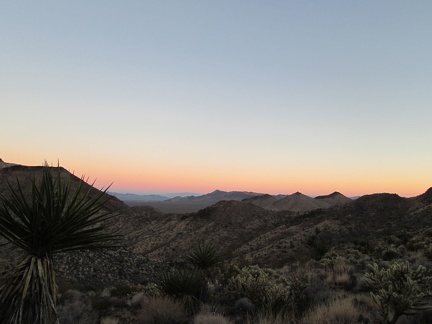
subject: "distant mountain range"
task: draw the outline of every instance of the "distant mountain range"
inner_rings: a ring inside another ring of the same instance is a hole
[[[116,197],[124,202],[146,202],[163,201],[168,200],[174,198],[192,196],[198,195],[197,194],[185,192],[177,193],[155,194],[142,194],[124,193],[110,192],[108,193]]]
[[[175,202],[196,203],[200,203],[209,202],[213,203],[224,200],[240,200],[251,197],[255,196],[262,195],[258,193],[246,192],[241,192],[237,191],[227,192],[219,190],[216,190],[210,193],[202,195],[198,195],[189,193],[167,194],[160,195],[158,194],[147,194],[143,195],[128,193],[122,193],[110,192],[110,194],[125,202],[126,203],[131,202],[135,203],[140,202]]]
[[[153,194],[145,195],[141,195],[129,193],[122,193],[110,192],[110,194],[116,197],[126,203],[131,202],[147,202],[158,201],[162,201],[170,199],[168,196]]]
[[[179,196],[172,198],[161,195],[144,195],[109,193],[131,206],[149,205],[163,212],[195,212],[201,209],[212,205],[221,201],[242,201],[250,203],[269,210],[276,211],[288,210],[298,212],[303,212],[321,208],[326,208],[337,205],[341,205],[353,201],[351,199],[338,192],[333,193],[325,196],[320,196],[313,198],[298,192],[291,195],[272,195],[252,192],[234,191],[227,192],[227,191],[216,190],[207,194],[195,196],[194,195],[183,197]]]
[[[351,199],[338,192],[335,192],[329,195],[312,198],[297,191],[296,193],[289,195],[272,196],[267,194],[245,199],[243,201],[252,203],[266,209],[276,211],[288,210],[298,212],[304,212],[316,209],[326,208],[351,202]]]

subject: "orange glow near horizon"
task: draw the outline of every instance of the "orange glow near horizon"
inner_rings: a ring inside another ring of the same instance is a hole
[[[358,196],[375,193],[395,193],[404,197],[412,197],[424,193],[431,185],[428,179],[422,176],[420,172],[409,174],[398,173],[398,177],[391,177],[392,171],[378,174],[371,171],[352,173],[343,170],[339,173],[335,172],[324,172],[305,170],[301,168],[295,169],[290,172],[276,168],[266,172],[258,172],[245,168],[230,169],[225,167],[215,168],[214,166],[205,168],[179,166],[171,167],[167,164],[154,164],[146,163],[147,167],[143,167],[140,163],[133,163],[122,165],[115,159],[103,163],[96,161],[75,160],[71,164],[60,161],[60,165],[80,178],[83,174],[91,183],[95,180],[95,188],[105,188],[112,183],[110,191],[137,193],[155,193],[188,192],[199,194],[204,194],[217,189],[227,191],[247,191],[272,194],[290,194],[298,191],[311,196],[323,195],[338,191],[347,196]],[[43,161],[37,161],[27,158],[17,161],[17,157],[12,156],[4,162],[28,165],[42,165]],[[48,164],[53,165],[57,164],[47,159]]]

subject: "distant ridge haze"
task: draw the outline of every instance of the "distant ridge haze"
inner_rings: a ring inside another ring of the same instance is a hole
[[[146,195],[124,194],[110,193],[119,199],[132,206],[141,205],[149,205],[162,211],[167,212],[194,212],[222,201],[242,201],[246,203],[251,203],[262,208],[274,211],[279,211],[288,210],[298,212],[303,212],[321,208],[326,208],[351,202],[351,199],[338,192],[334,192],[328,195],[320,196],[314,198],[303,194],[299,192],[289,195],[273,195],[253,192],[241,191],[228,191],[216,190],[207,194],[195,196],[194,195],[183,197],[179,196],[171,198],[161,195]]]

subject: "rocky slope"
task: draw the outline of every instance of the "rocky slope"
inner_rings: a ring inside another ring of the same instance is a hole
[[[275,268],[302,264],[312,258],[318,259],[327,251],[333,249],[340,251],[346,248],[369,249],[367,253],[375,253],[376,246],[397,239],[414,240],[418,233],[432,228],[432,188],[423,194],[412,198],[403,198],[394,194],[380,194],[368,195],[341,205],[337,203],[341,197],[336,194],[316,199],[298,193],[279,199],[289,204],[289,198],[300,202],[298,206],[309,206],[310,200],[330,204],[328,199],[334,199],[334,205],[303,212],[277,211],[257,206],[257,202],[274,201],[271,197],[262,196],[244,201],[222,201],[193,213],[179,214],[175,213],[164,214],[150,207],[128,207],[114,198],[108,205],[109,210],[116,210],[115,217],[111,221],[112,229],[122,236],[122,248],[103,252],[80,252],[58,255],[55,260],[59,280],[63,282],[71,282],[89,285],[106,285],[118,282],[138,283],[158,275],[162,269],[183,261],[185,253],[200,240],[210,241],[216,245],[227,261],[234,260],[238,263],[258,264]],[[12,166],[0,170],[0,188],[4,189],[6,179],[11,180],[17,176],[22,184],[40,171],[37,167]],[[2,245],[0,253],[0,271],[4,272],[12,264],[18,261],[17,251],[8,245]],[[65,177],[77,181],[81,180],[62,169]]]

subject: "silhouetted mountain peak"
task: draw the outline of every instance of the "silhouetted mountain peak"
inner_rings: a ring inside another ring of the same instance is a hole
[[[432,202],[432,187],[431,187],[424,193],[414,198],[416,200],[420,201],[422,203],[427,204],[431,204]]]
[[[340,196],[345,196],[339,192],[336,191],[328,195],[326,195],[316,196],[315,199],[319,199],[332,198]]]
[[[339,192],[336,191],[328,195],[318,196],[314,198],[317,200],[322,201],[327,203],[331,205],[332,206],[339,205],[343,205],[352,201],[353,200],[345,196]]]

